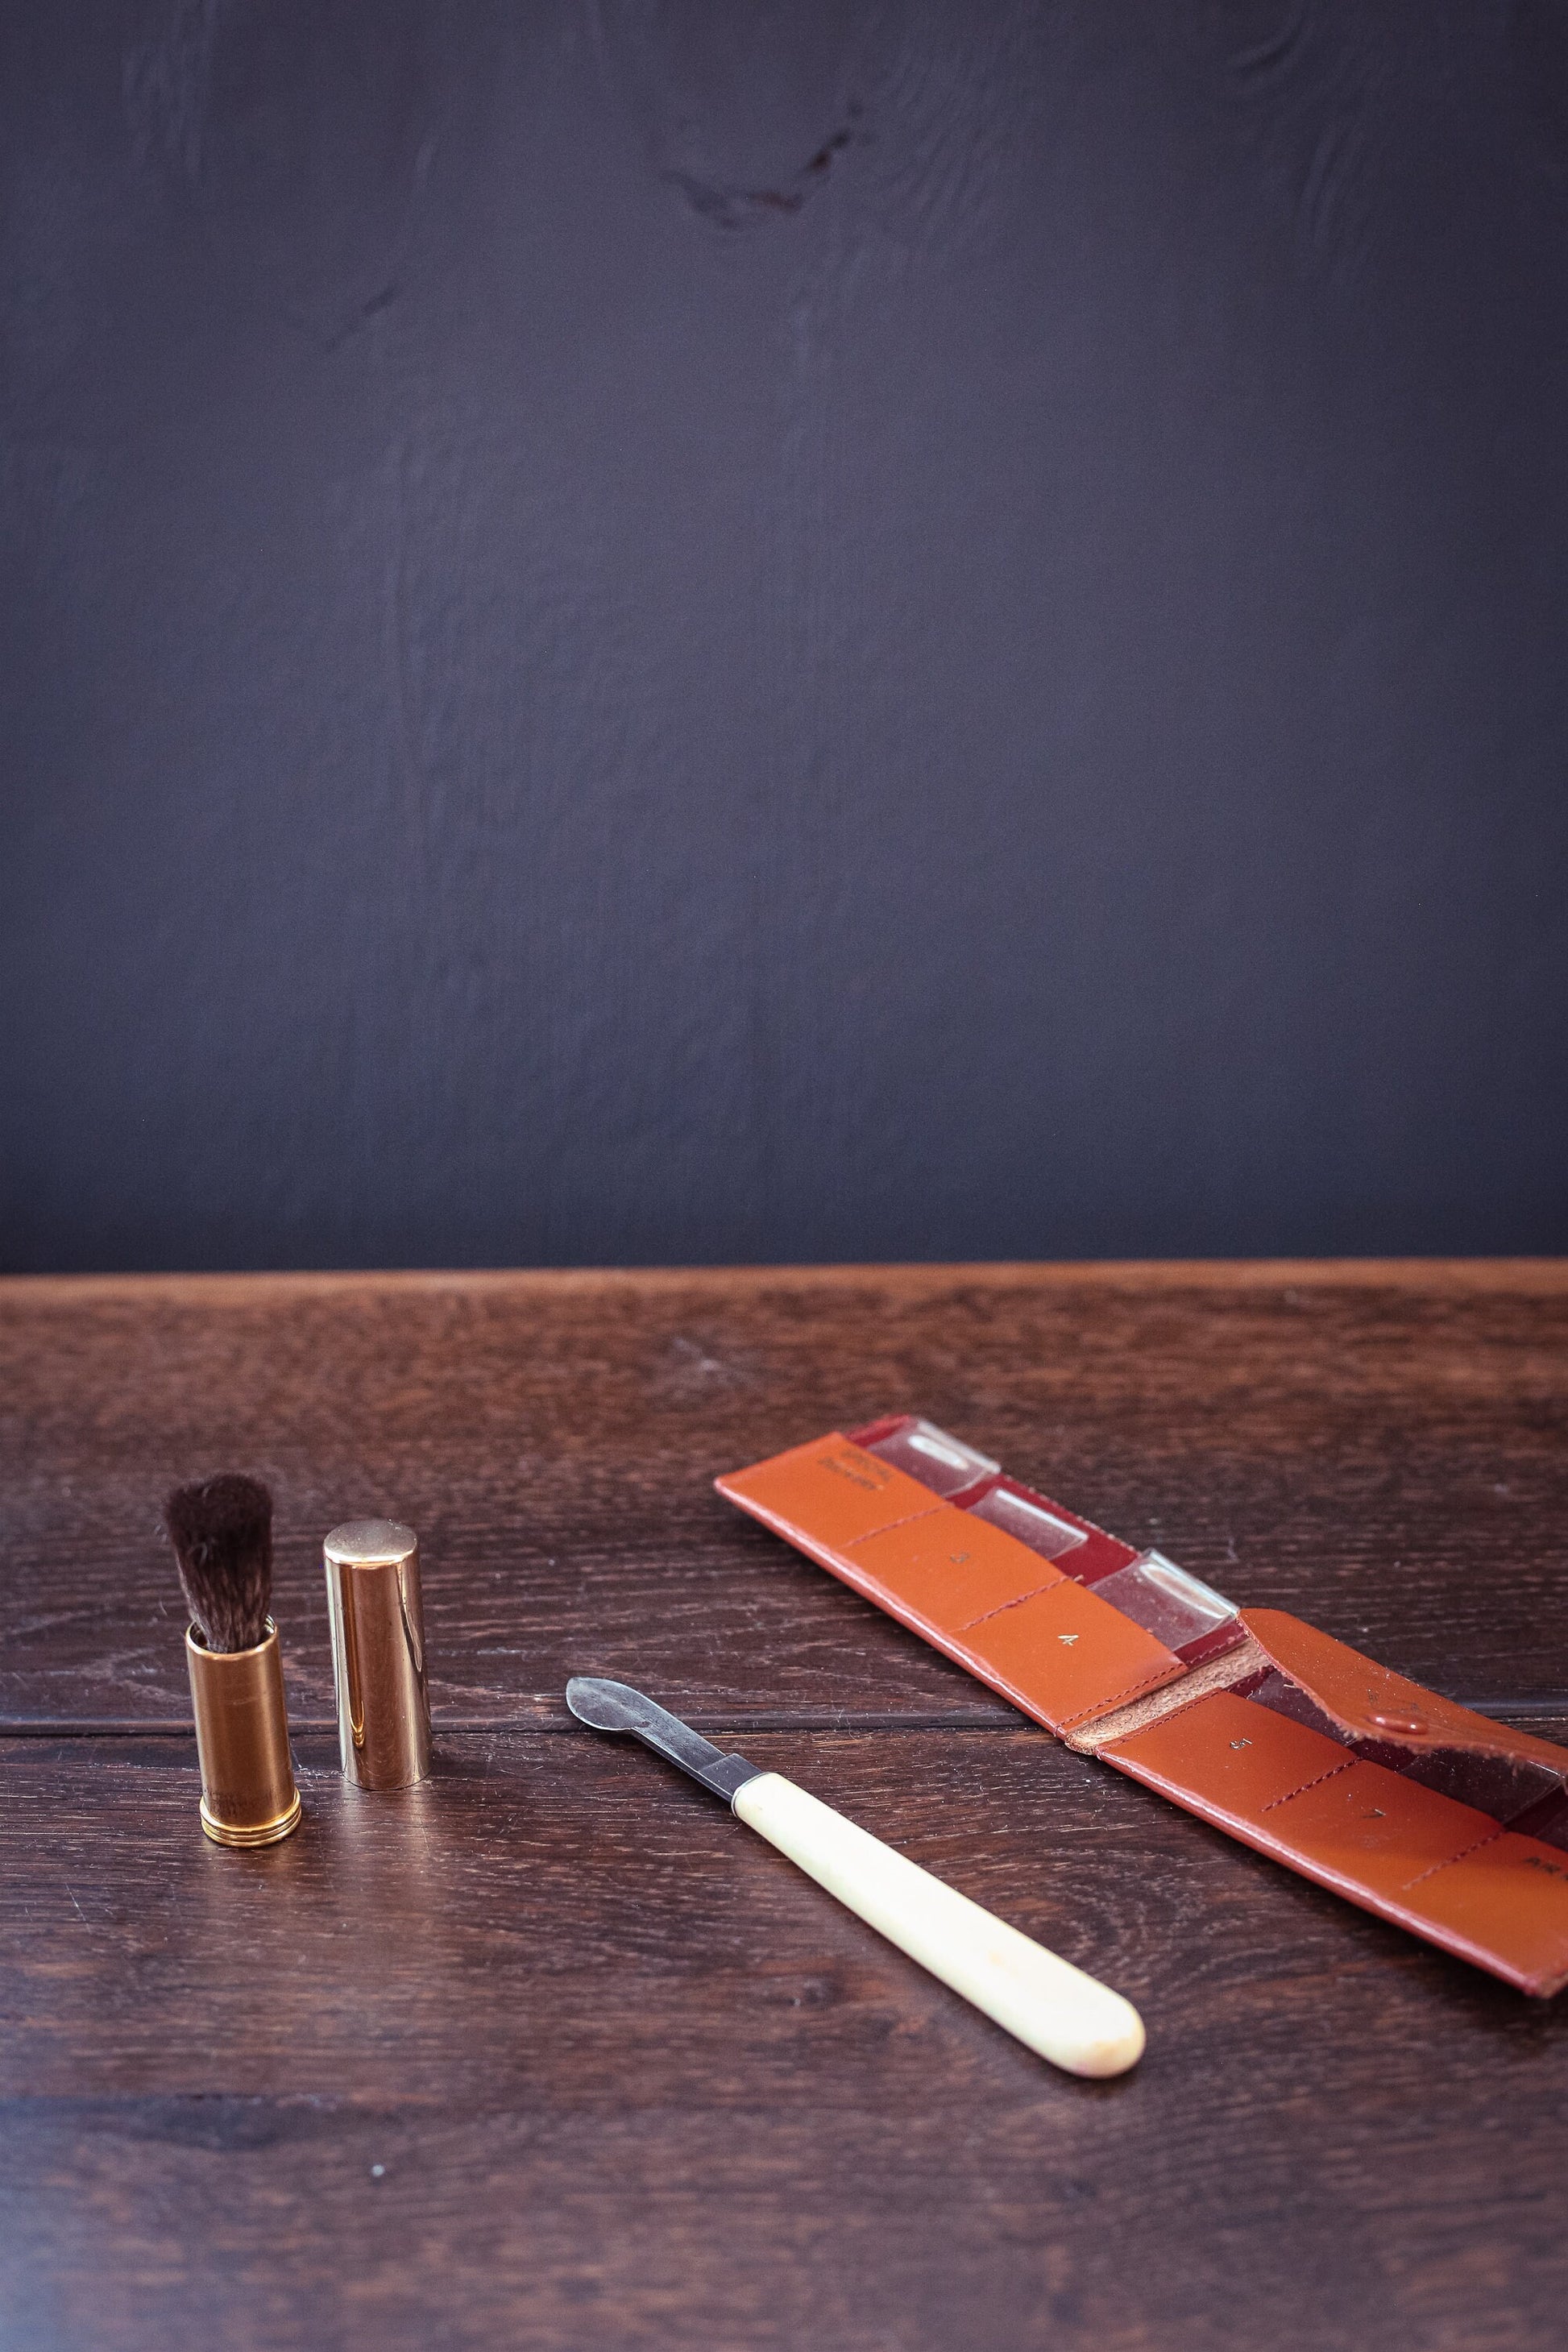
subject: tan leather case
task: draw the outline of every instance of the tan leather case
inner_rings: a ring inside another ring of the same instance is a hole
[[[837,1432],[716,1482],[720,1492],[967,1668],[1051,1731],[1313,1880],[1532,1994],[1553,1994],[1568,1980],[1568,1750],[1517,1732],[1424,1690],[1283,1612],[1241,1611],[1232,1647],[1195,1666],[1037,1552]]]

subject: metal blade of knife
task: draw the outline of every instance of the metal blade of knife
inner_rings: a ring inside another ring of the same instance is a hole
[[[568,1683],[565,1695],[569,1710],[583,1723],[605,1732],[631,1734],[732,1806],[735,1792],[763,1771],[742,1757],[722,1752],[678,1718],[630,1685],[606,1678],[574,1676]]]

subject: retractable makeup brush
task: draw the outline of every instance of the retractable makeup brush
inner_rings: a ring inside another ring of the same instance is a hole
[[[288,1836],[299,1824],[301,1808],[293,1780],[278,1634],[269,1612],[272,1563],[272,1502],[266,1486],[242,1474],[224,1474],[174,1488],[164,1503],[164,1528],[174,1548],[191,1622],[184,1638],[202,1784],[200,1817],[204,1832],[217,1843],[233,1847],[262,1847]]]
[[[1100,2078],[1121,2074],[1136,2063],[1144,2047],[1144,2029],[1137,2011],[1123,1997],[998,1919],[782,1776],[722,1752],[629,1685],[601,1678],[574,1677],[566,1687],[567,1706],[578,1719],[603,1732],[630,1733],[729,1803],[739,1817],[862,1919],[1037,2053],[1075,2074]]]

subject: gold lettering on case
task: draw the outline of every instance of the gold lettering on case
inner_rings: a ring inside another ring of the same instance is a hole
[[[1065,1646],[1069,1646],[1075,1643],[1079,1636],[1075,1633],[1058,1634],[1058,1639]]]
[[[817,1457],[816,1465],[840,1475],[869,1492],[879,1493],[889,1482],[885,1474],[881,1475],[871,1474],[858,1465],[852,1466],[841,1458],[829,1454]]]
[[[1249,1738],[1244,1737],[1233,1739],[1229,1744],[1232,1749],[1243,1749],[1248,1748],[1252,1743]]]

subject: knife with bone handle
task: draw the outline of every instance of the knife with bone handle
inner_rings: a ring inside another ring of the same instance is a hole
[[[910,1957],[1038,2054],[1069,2073],[1095,2078],[1118,2074],[1134,2065],[1144,2047],[1144,2029],[1137,2011],[1122,1996],[1026,1937],[778,1774],[721,1751],[629,1685],[604,1678],[578,1676],[567,1683],[567,1706],[577,1719],[603,1732],[633,1735],[729,1803],[741,1820]]]

